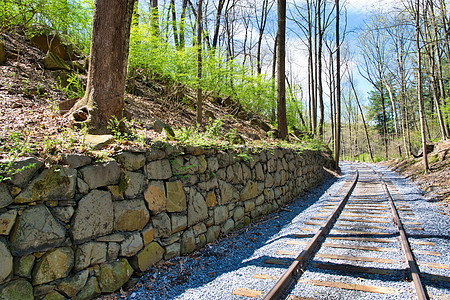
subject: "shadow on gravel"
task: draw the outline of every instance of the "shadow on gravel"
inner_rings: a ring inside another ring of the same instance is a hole
[[[256,258],[251,258],[257,250],[279,239],[292,238],[293,234],[279,235],[280,231],[288,225],[295,221],[296,216],[317,202],[322,195],[339,179],[328,174],[321,184],[300,196],[288,205],[240,230],[234,232],[203,248],[187,257],[178,257],[166,263],[167,267],[163,265],[150,268],[140,279],[137,285],[124,293],[113,296],[122,299],[124,295],[128,299],[177,299],[187,290],[203,287],[216,280],[224,274],[248,267],[259,266],[279,268],[285,266],[265,264],[265,260],[276,258],[263,255]],[[173,281],[181,269],[187,269],[191,268],[188,278],[182,284],[177,284]],[[292,259],[286,259],[289,265]],[[110,296],[105,296],[109,299],[115,299]],[[180,261],[184,262],[180,268]]]

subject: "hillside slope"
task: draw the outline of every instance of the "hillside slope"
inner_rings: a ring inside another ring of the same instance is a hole
[[[7,152],[31,153],[48,159],[52,152],[59,153],[63,151],[79,152],[85,149],[80,141],[85,140],[83,131],[71,129],[70,116],[64,113],[76,99],[70,99],[68,95],[82,95],[82,87],[86,80],[86,59],[73,54],[66,60],[58,63],[64,67],[48,67],[46,52],[38,49],[38,45],[23,35],[15,33],[3,33],[0,38],[6,53],[6,62],[0,66],[0,104],[2,111],[0,118],[0,139],[3,145],[3,150],[0,146],[0,159],[8,157]],[[153,78],[135,77],[128,79],[125,100],[125,115],[128,120],[132,120],[133,132],[149,142],[158,139],[164,140],[164,136],[159,127],[160,121],[171,126],[175,129],[185,127],[195,126],[195,91],[188,87],[170,81],[159,75],[154,75]],[[230,98],[222,98],[207,91],[204,106],[204,125],[217,128],[217,138],[221,137],[231,142],[250,144],[261,139],[268,139],[268,131],[273,129],[268,120],[254,112],[247,111],[236,101]]]
[[[404,176],[418,183],[424,192],[426,197],[431,201],[441,203],[443,207],[443,213],[450,215],[450,140],[436,145],[435,150],[428,155],[429,160],[430,172],[426,176],[423,172],[424,167],[422,158],[417,159],[412,157],[402,160],[396,160],[385,162],[387,165]]]

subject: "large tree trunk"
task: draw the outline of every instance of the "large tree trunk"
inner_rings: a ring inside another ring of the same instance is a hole
[[[197,123],[201,125],[202,123],[202,106],[203,98],[201,85],[202,73],[202,4],[203,0],[199,0],[198,4],[197,15],[197,45],[198,49],[197,54],[197,77],[198,81],[197,94],[197,98],[196,117]]]
[[[337,47],[336,52],[336,129],[334,149],[335,157],[335,166],[336,170],[339,170],[339,156],[340,150],[341,130],[341,90],[340,57],[340,41],[339,16],[340,12],[339,7],[339,0],[335,0],[336,12],[336,43]]]
[[[277,113],[278,125],[279,137],[282,139],[286,139],[288,134],[287,129],[286,109],[285,78],[285,46],[286,16],[286,0],[278,0],[278,41],[277,74]]]
[[[80,122],[84,122],[87,126],[89,132],[95,134],[103,134],[109,132],[108,127],[109,120],[114,117],[121,121],[124,104],[124,97],[131,21],[134,7],[134,0],[115,1],[103,0],[96,0],[93,17],[90,61],[88,74],[86,91],[84,97],[77,102],[71,111],[75,121]]]
[[[321,18],[322,16],[322,1],[320,0],[318,2],[318,12],[317,16],[318,20],[318,38],[317,59],[318,57],[317,66],[317,99],[319,106],[320,115],[319,116],[319,124],[318,133],[321,139],[323,137],[324,115],[323,89],[322,78],[322,57],[323,35],[323,30],[322,25],[323,26]],[[323,9],[325,14],[325,6]]]
[[[420,0],[416,0],[415,22],[416,30],[416,41],[417,61],[418,77],[417,88],[418,92],[419,108],[421,129],[423,152],[424,171],[426,175],[429,170],[427,155],[426,139],[425,116],[424,110],[423,89],[422,85],[423,79],[422,80],[421,60],[420,37],[420,25],[419,20],[420,4]]]

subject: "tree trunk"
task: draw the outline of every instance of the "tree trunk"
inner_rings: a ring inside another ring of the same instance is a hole
[[[429,170],[427,155],[426,139],[425,116],[424,110],[423,89],[422,84],[423,80],[422,77],[421,62],[422,56],[421,58],[420,39],[420,24],[419,20],[420,6],[420,0],[416,0],[415,22],[416,36],[416,40],[415,38],[416,43],[417,59],[418,77],[417,88],[418,92],[419,108],[420,119],[422,140],[424,169],[425,174],[428,174]]]
[[[203,0],[199,0],[198,4],[197,15],[197,72],[198,85],[197,90],[197,100],[196,115],[196,119],[198,124],[202,125],[202,106],[203,98],[201,85],[202,75],[202,4]]]
[[[322,0],[319,0],[318,3],[318,31],[317,65],[317,99],[319,106],[320,115],[319,116],[319,124],[318,133],[321,139],[323,137],[324,115],[323,89],[322,78],[322,54],[323,36],[322,19],[321,21],[322,13]]]
[[[277,63],[276,65],[277,59],[278,37],[278,32],[277,34],[274,41],[274,45],[272,63],[272,80],[273,96],[273,100],[271,104],[271,121],[275,123],[276,117],[276,94],[277,96],[276,89],[276,69]]]
[[[86,91],[84,97],[77,102],[71,111],[75,121],[84,122],[87,126],[89,132],[95,134],[101,134],[108,133],[108,123],[111,118],[115,117],[121,121],[124,105],[124,97],[129,45],[130,30],[134,4],[134,0],[119,1],[97,0],[95,4],[92,27],[92,33],[89,69],[88,74]]]
[[[177,50],[180,50],[180,46],[178,33],[177,22],[176,9],[175,4],[175,0],[171,0],[170,7],[170,9],[172,13],[172,27],[174,38],[174,43]]]
[[[186,12],[188,0],[183,0],[182,5],[181,15],[180,26],[180,35],[179,37],[180,49],[183,50],[185,49],[185,24]]]
[[[217,11],[216,20],[214,31],[213,41],[212,43],[212,47],[214,50],[217,46],[219,34],[220,25],[220,21],[222,13],[223,5],[224,7],[225,0],[219,0],[218,5]]]
[[[277,112],[278,126],[279,138],[286,139],[288,134],[287,129],[286,109],[285,78],[285,41],[286,19],[286,0],[278,0],[278,41],[277,74]]]
[[[364,127],[366,138],[368,144],[368,148],[369,152],[372,162],[374,162],[374,160],[372,150],[368,133],[367,127],[362,109],[360,104],[356,90],[354,86],[354,84],[352,76],[349,75],[349,81],[351,85],[353,92],[355,96],[356,101],[361,115]]]
[[[340,41],[339,16],[340,12],[339,5],[339,0],[335,0],[336,12],[336,43],[337,47],[336,52],[336,129],[334,149],[335,155],[335,164],[336,170],[339,170],[339,154],[340,150],[341,130],[340,132],[341,124],[341,92],[340,87],[341,89],[340,66]]]
[[[384,81],[386,86],[388,90],[390,100],[392,108],[394,120],[394,125],[395,135],[398,136],[398,121],[397,110],[395,104],[392,88],[385,79]]]
[[[335,112],[334,99],[336,90],[335,89],[335,83],[334,64],[333,53],[330,47],[329,64],[329,76],[330,96],[329,100],[330,108],[330,117],[331,135],[331,139],[334,144],[335,136],[335,124],[334,120]]]
[[[380,83],[381,85],[380,90],[379,88],[380,94],[382,107],[383,127],[383,139],[385,151],[385,160],[388,160],[388,135],[387,122],[386,111],[384,93],[384,89],[382,83]],[[380,73],[380,78],[383,78],[381,74]]]
[[[150,10],[151,16],[151,34],[155,36],[159,37],[160,33],[159,24],[159,19],[158,4],[158,0],[150,0],[151,2]]]

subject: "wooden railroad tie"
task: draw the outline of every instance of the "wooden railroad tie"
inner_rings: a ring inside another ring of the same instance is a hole
[[[362,285],[358,284],[354,284],[335,282],[331,282],[315,280],[300,280],[299,283],[313,284],[313,285],[329,287],[352,290],[367,292],[386,294],[395,295],[399,295],[399,290],[395,288],[388,287],[374,286]]]

